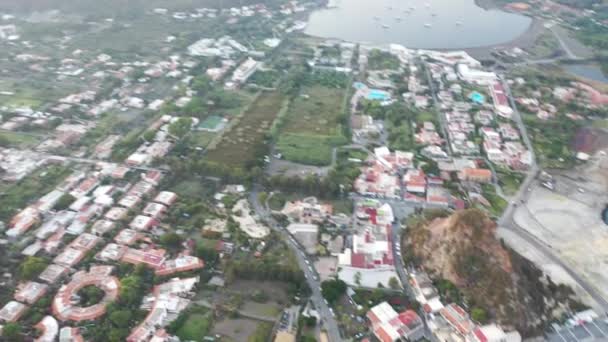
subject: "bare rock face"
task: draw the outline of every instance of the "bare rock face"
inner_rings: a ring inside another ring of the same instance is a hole
[[[495,236],[496,225],[483,211],[476,209],[469,209],[454,213],[450,216],[419,220],[413,226],[409,226],[404,245],[421,266],[436,280],[443,279],[448,280],[460,290],[469,308],[481,308],[494,320],[506,326],[511,326],[526,334],[536,334],[542,327],[544,322],[558,312],[562,302],[570,302],[571,289],[561,285],[556,285],[531,263],[503,245]]]

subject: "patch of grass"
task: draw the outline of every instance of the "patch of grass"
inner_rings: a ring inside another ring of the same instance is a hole
[[[433,122],[437,121],[437,117],[435,113],[427,111],[418,111],[416,115],[416,123],[420,124],[426,121]]]
[[[208,314],[206,315],[197,313],[190,315],[180,328],[177,331],[177,335],[181,340],[188,341],[201,341],[208,333],[210,329],[211,325],[211,321]]]
[[[499,182],[505,194],[509,196],[514,195],[518,191],[522,181],[524,177],[523,175],[509,170],[497,169],[498,178]]]
[[[310,134],[315,134],[325,136],[334,136],[342,134],[342,127],[345,116],[344,105],[344,100],[345,90],[315,85],[313,86],[304,88],[301,92],[302,96],[299,96],[294,99],[289,107],[287,116],[281,132],[301,134],[303,133]]]
[[[19,209],[23,208],[31,201],[49,192],[68,175],[70,171],[69,167],[62,165],[51,165],[37,170],[17,183],[9,185],[5,188],[1,189],[2,194],[0,197],[0,220],[5,221],[11,218]]]
[[[206,147],[213,139],[216,135],[216,133],[209,132],[203,131],[197,131],[199,132],[194,132],[189,136],[195,148],[196,147]]]
[[[330,201],[333,206],[333,210],[334,214],[342,213],[347,215],[351,215],[353,212],[353,203],[351,200],[345,199],[338,199],[340,200],[336,200]]]
[[[203,190],[201,183],[195,180],[185,180],[178,183],[170,189],[182,197],[199,197]]]
[[[40,143],[41,139],[33,135],[24,133],[9,131],[0,131],[0,145],[7,147],[30,148],[34,147]]]
[[[344,143],[345,137],[343,140],[332,137],[327,137],[311,135],[287,134],[282,134],[277,142],[276,146],[286,160],[304,164],[322,166],[331,164],[333,146],[337,146]]]
[[[497,217],[501,215],[508,205],[507,201],[502,198],[496,194],[494,186],[489,184],[483,184],[482,187],[482,193],[485,198],[490,202],[491,206],[489,210],[492,215]]]

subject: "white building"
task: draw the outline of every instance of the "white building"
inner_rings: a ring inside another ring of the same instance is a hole
[[[241,64],[234,72],[232,76],[232,81],[239,83],[245,83],[249,77],[251,77],[259,67],[261,63],[249,58]]]

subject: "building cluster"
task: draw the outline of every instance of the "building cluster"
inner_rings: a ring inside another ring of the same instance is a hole
[[[173,117],[169,115],[164,115],[148,128],[148,132],[155,132],[154,136],[151,141],[145,141],[125,160],[126,164],[130,166],[139,166],[146,165],[152,162],[154,159],[163,157],[169,153],[173,145],[175,137],[173,137],[170,131],[170,126],[180,120],[184,120],[184,117]],[[195,127],[199,121],[197,118],[190,118],[191,122],[191,128]]]
[[[342,253],[337,254],[338,260],[338,277],[350,285],[357,286],[376,287],[379,282],[388,287],[390,278],[396,277],[393,251],[392,244],[394,239],[392,226],[395,220],[391,206],[372,199],[366,199],[356,203],[354,220],[352,224],[352,233],[348,239],[353,242],[346,247]]]
[[[165,341],[166,333],[163,328],[173,321],[178,317],[179,313],[186,309],[195,293],[196,287],[199,281],[199,277],[192,277],[190,278],[175,278],[154,287],[151,294],[144,298],[141,308],[149,312],[143,322],[133,329],[127,338],[127,342],[144,342],[153,340],[156,341],[155,336],[160,341]]]
[[[14,322],[19,320],[30,305],[34,305],[44,296],[56,290],[52,304],[52,317],[45,318],[37,327],[48,336],[71,335],[78,341],[79,332],[67,326],[60,330],[56,321],[64,323],[94,320],[104,315],[108,303],[116,300],[119,294],[120,282],[113,274],[115,265],[119,262],[145,266],[153,269],[157,276],[171,276],[183,272],[198,270],[205,266],[202,260],[190,254],[188,249],[172,257],[163,249],[156,247],[154,242],[165,233],[168,227],[162,224],[164,217],[177,198],[175,193],[156,190],[164,174],[157,170],[138,172],[118,164],[99,163],[94,170],[76,170],[54,189],[15,215],[8,224],[6,235],[11,238],[32,242],[23,249],[22,254],[29,256],[45,255],[52,258],[52,263],[38,275],[38,279],[20,284],[14,296],[14,300],[7,303],[0,310],[0,320],[4,322]],[[198,280],[187,286],[180,283],[189,281],[175,278],[170,283],[158,286],[154,293],[156,300],[153,312],[138,330],[147,329],[147,339],[156,334],[158,329],[167,324],[186,306],[188,301],[180,296],[189,293]],[[85,307],[80,302],[79,290],[92,285],[104,292],[101,302]],[[72,200],[65,208],[56,209],[56,205],[67,196]],[[144,341],[143,337],[132,341]]]
[[[422,307],[428,327],[437,340],[449,342],[520,342],[522,339],[517,331],[506,332],[499,326],[495,324],[481,325],[473,321],[465,310],[457,304],[452,303],[444,305],[439,297],[439,293],[426,273],[422,272],[413,272],[409,274],[409,281],[416,300]]]
[[[448,147],[453,155],[460,156],[478,156],[482,153],[493,163],[514,169],[528,169],[532,163],[532,154],[522,144],[518,130],[513,127],[512,120],[513,109],[510,105],[507,92],[502,82],[495,73],[482,70],[480,64],[473,59],[455,62],[451,60],[437,59],[439,51],[428,56],[434,59],[427,62],[433,81],[436,85],[438,104],[443,116],[442,121],[446,131]],[[487,103],[485,93],[490,95],[491,103]],[[464,93],[465,88],[474,90],[469,93]]]
[[[368,159],[362,168],[362,174],[355,180],[354,188],[356,192],[367,197],[395,200],[400,200],[440,207],[453,206],[456,200],[444,186],[444,179],[452,179],[448,173],[443,179],[437,175],[428,175],[419,167],[414,167],[414,153],[400,151],[390,152],[386,146],[374,149],[374,155]]]
[[[328,70],[348,73],[352,71],[351,66],[356,46],[354,43],[338,41],[327,40],[314,47],[314,54],[312,59],[307,62],[309,66],[321,70]]]
[[[424,325],[422,320],[416,312],[408,310],[398,314],[387,302],[383,302],[370,309],[366,315],[371,327],[372,332],[377,339],[382,342],[391,342],[404,340],[411,341],[416,341],[424,337]]]

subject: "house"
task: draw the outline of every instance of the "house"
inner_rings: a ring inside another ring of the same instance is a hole
[[[9,301],[5,306],[0,309],[0,321],[9,322],[9,323],[18,321],[21,316],[27,311],[28,307],[25,305],[16,301]]]
[[[152,268],[157,269],[161,267],[165,260],[164,254],[167,252],[163,249],[154,249],[150,248],[143,250],[130,248],[126,250],[121,259],[122,263],[123,262],[129,263],[137,265],[142,264]]]
[[[32,207],[27,207],[20,212],[12,218],[8,225],[9,229],[5,234],[10,237],[15,237],[20,235],[24,233],[31,228],[36,225],[40,222],[40,212],[36,208]]]
[[[35,328],[41,333],[35,341],[38,342],[54,342],[59,332],[59,325],[57,321],[53,316],[47,315],[40,322],[35,325]]]
[[[424,194],[426,191],[427,182],[426,177],[423,171],[419,169],[409,169],[402,179],[406,187],[406,190],[411,193],[415,193]]]
[[[234,72],[232,76],[232,81],[238,83],[242,84],[246,82],[248,78],[252,76],[259,67],[261,63],[249,58],[243,62]]]
[[[84,342],[84,339],[80,333],[79,328],[75,327],[71,327],[65,326],[67,327],[62,327],[59,334],[59,342]]]
[[[154,199],[153,201],[164,205],[168,207],[172,205],[177,199],[177,195],[175,193],[167,191],[161,191]]]
[[[137,215],[131,222],[128,227],[138,230],[142,231],[143,230],[148,230],[159,223],[158,222],[157,220],[151,217],[142,215]]]
[[[185,272],[204,268],[204,262],[197,257],[185,255],[184,256],[180,256],[175,259],[167,260],[155,271],[155,275],[163,276],[172,274],[180,272]]]
[[[130,245],[134,243],[140,238],[140,234],[136,231],[131,229],[122,229],[114,238],[114,242],[115,240],[118,244],[125,245]]]
[[[106,220],[99,220],[95,222],[91,228],[91,232],[96,235],[101,236],[110,231],[116,228],[116,224],[114,222]]]
[[[440,314],[445,320],[456,332],[462,336],[467,336],[472,332],[475,327],[474,323],[471,320],[467,312],[456,304],[452,303],[442,308],[439,312]]]
[[[54,316],[62,321],[73,321],[77,322],[93,320],[98,318],[105,314],[107,305],[118,298],[120,283],[117,277],[110,276],[113,267],[109,266],[94,266],[89,272],[81,271],[75,274],[70,283],[61,286],[54,299],[52,305],[52,311]],[[88,286],[94,286],[102,290],[105,294],[100,302],[91,306],[85,307],[79,306],[77,301],[72,300],[80,290]]]
[[[146,205],[142,212],[144,216],[145,215],[155,219],[160,219],[164,214],[167,210],[167,207],[166,207],[162,204],[151,202]]]
[[[18,290],[15,294],[14,298],[15,300],[29,304],[35,304],[39,299],[45,295],[48,289],[48,286],[44,284],[32,281],[22,284],[18,286]]]
[[[109,210],[108,210],[104,216],[107,219],[111,221],[119,221],[127,217],[129,211],[127,208],[121,207],[113,207]]]
[[[490,183],[492,180],[492,174],[491,170],[487,169],[471,168],[464,168],[459,174],[460,180],[465,181],[469,181],[479,183]]]
[[[421,318],[414,311],[410,310],[401,313],[397,313],[387,302],[383,302],[371,308],[366,315],[371,325],[372,330],[376,338],[382,342],[392,342],[404,340],[415,341],[424,337],[424,325]]]
[[[62,277],[68,273],[68,268],[55,264],[50,264],[38,277],[42,280],[48,283],[53,284],[57,283]]]

